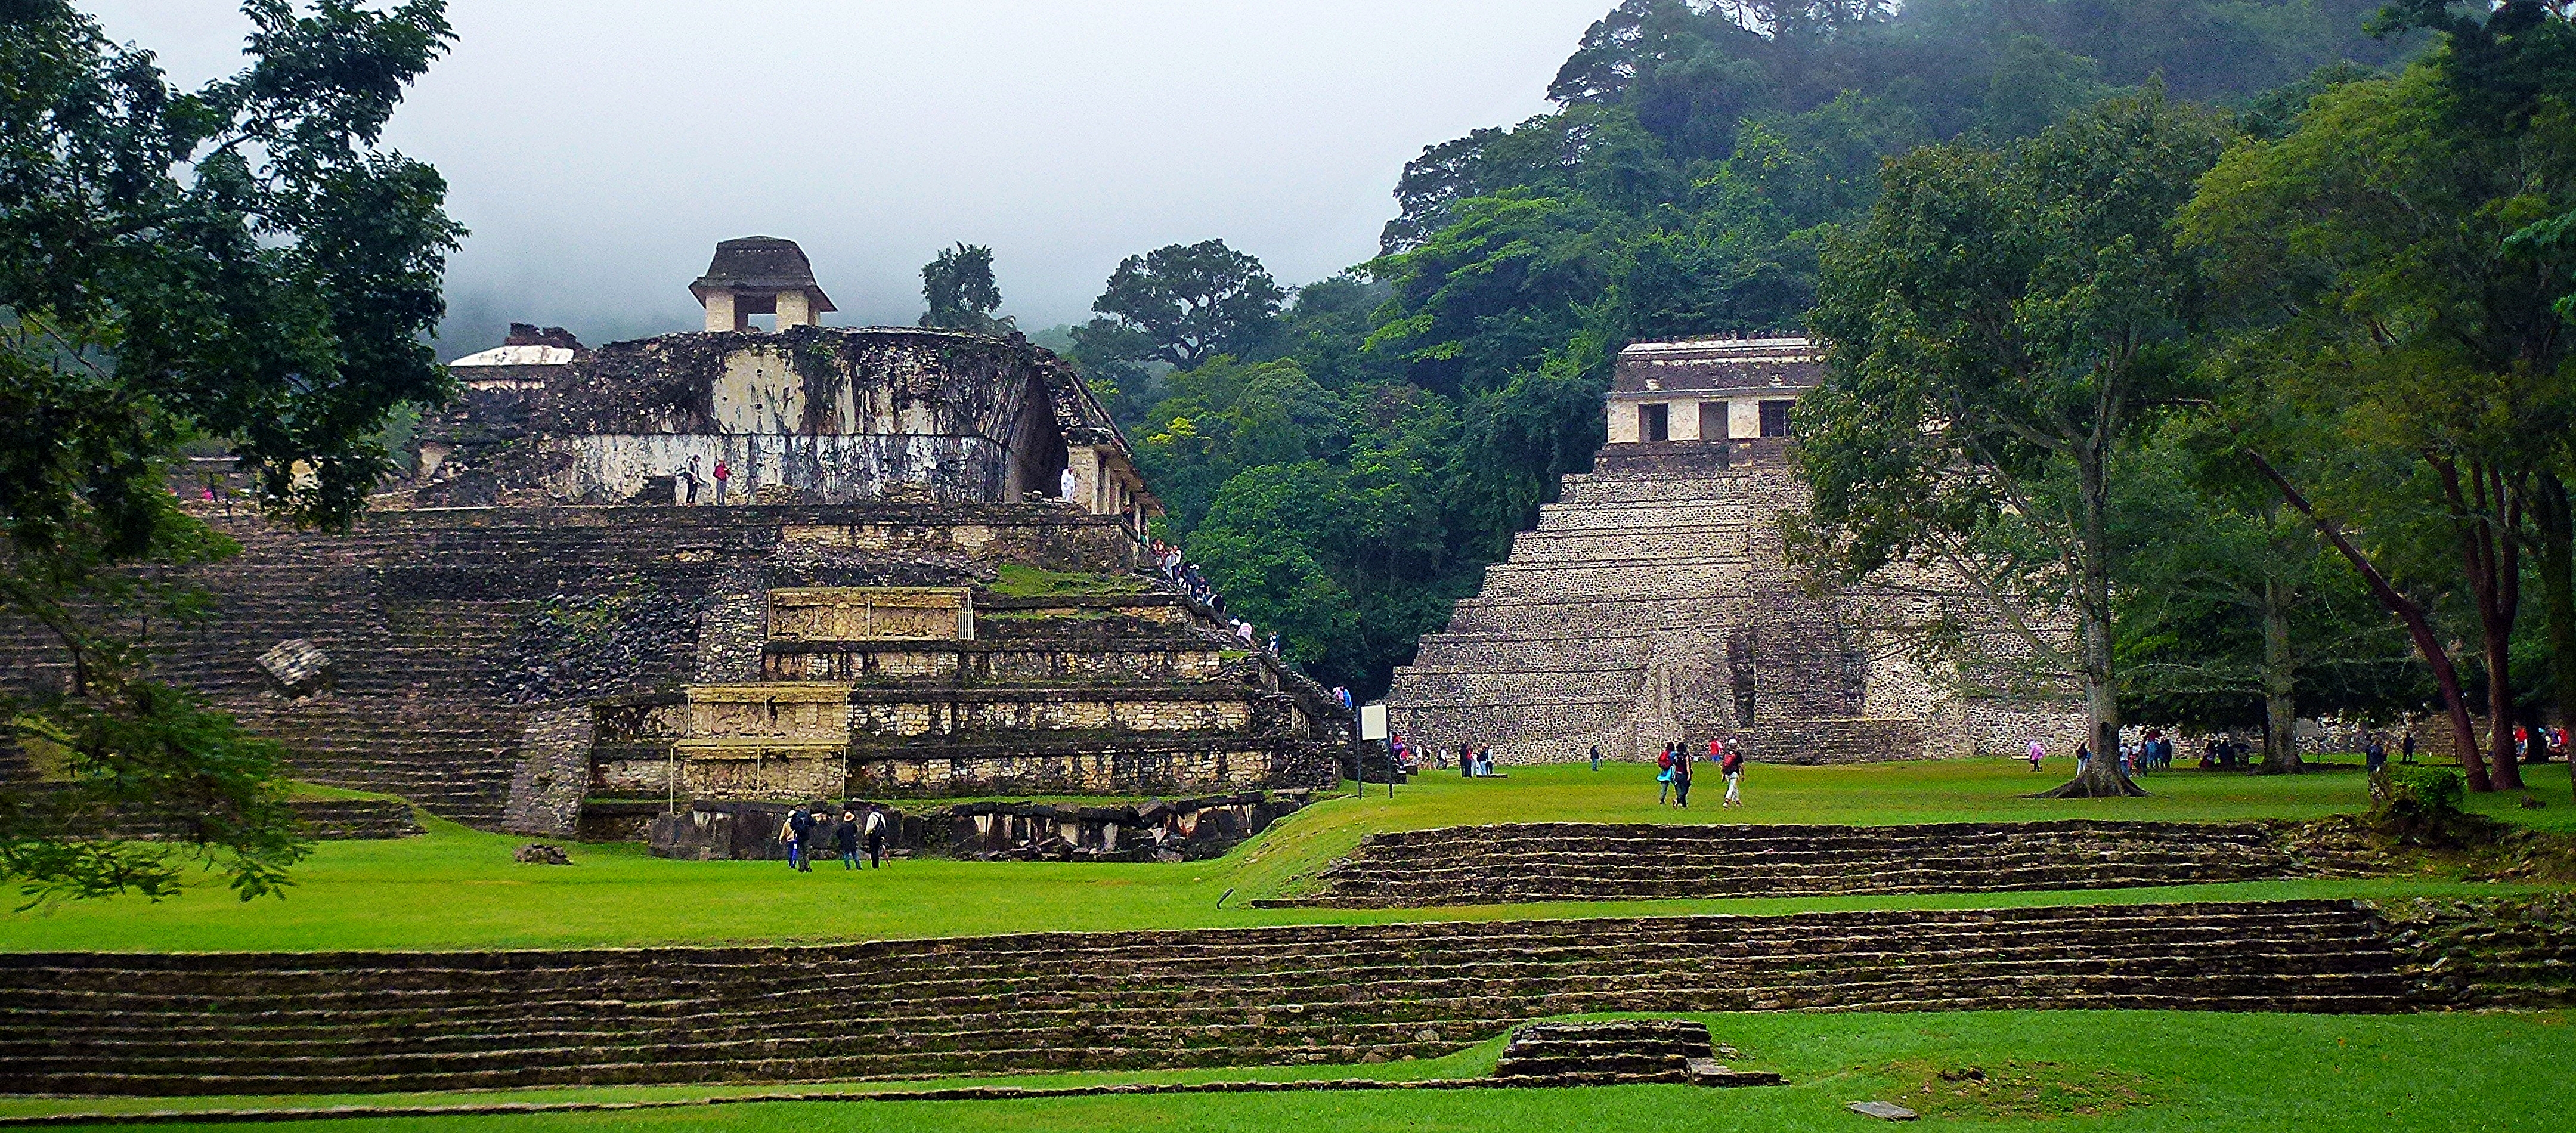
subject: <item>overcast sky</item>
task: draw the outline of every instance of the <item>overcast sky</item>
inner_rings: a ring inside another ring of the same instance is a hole
[[[1005,310],[1030,330],[1081,319],[1120,257],[1162,245],[1218,237],[1261,258],[1284,285],[1306,283],[1372,256],[1402,164],[1429,144],[1547,110],[1542,88],[1610,0],[1300,0],[1266,3],[1061,0],[1057,3],[599,0],[450,0],[458,43],[417,85],[389,129],[390,144],[439,168],[450,183],[450,212],[474,231],[450,264],[447,357],[490,345],[510,319],[567,325],[592,343],[699,324],[686,288],[722,237],[789,236],[805,248],[844,325],[911,323],[921,312],[918,267],[955,240],[993,246]],[[153,49],[174,81],[191,86],[238,68],[244,23],[231,0],[83,0],[113,38]]]

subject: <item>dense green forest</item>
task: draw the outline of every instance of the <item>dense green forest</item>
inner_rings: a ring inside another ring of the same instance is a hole
[[[1403,169],[1379,258],[1287,293],[1249,256],[1215,241],[1134,256],[1108,284],[1092,323],[1039,336],[1075,359],[1110,399],[1171,511],[1163,527],[1247,615],[1284,631],[1288,656],[1324,680],[1373,694],[1528,523],[1564,472],[1586,468],[1602,437],[1599,402],[1615,352],[1634,339],[1798,327],[1814,299],[1822,235],[1871,207],[1881,160],[1931,142],[2024,138],[2077,107],[2143,84],[2237,109],[2251,123],[2284,121],[2318,82],[2399,62],[2424,36],[2377,40],[2362,31],[2378,0],[1918,0],[1901,8],[1872,0],[1796,3],[1627,0],[1592,26],[1548,87],[1556,111],[1431,146]]]

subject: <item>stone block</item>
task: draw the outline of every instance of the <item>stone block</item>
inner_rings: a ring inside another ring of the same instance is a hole
[[[513,777],[501,825],[506,832],[562,837],[574,836],[592,779],[591,769],[593,710],[584,706],[565,706],[533,713],[522,730],[519,763]]]
[[[258,656],[256,663],[279,690],[291,696],[309,696],[328,686],[331,675],[331,660],[318,646],[303,638],[285,639]]]

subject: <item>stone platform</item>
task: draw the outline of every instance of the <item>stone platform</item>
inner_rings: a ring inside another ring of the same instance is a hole
[[[1966,823],[1884,826],[1749,824],[1714,825],[1545,823],[1436,828],[1369,835],[1351,855],[1324,869],[1315,893],[1263,904],[1382,908],[1524,902],[2081,890],[2372,873],[2367,863],[2318,859],[2294,847],[2286,824],[2214,824],[2069,820],[2027,823]]]
[[[1105,1069],[1312,1064],[1447,1055],[1536,1017],[1611,1012],[2124,1008],[2381,1013],[2462,1002],[2439,980],[2551,980],[2525,953],[2476,952],[2423,976],[2381,921],[2354,903],[2312,901],[1306,926],[1232,930],[1029,935],[817,946],[315,954],[0,953],[0,1091],[21,1093],[274,1094],[762,1080],[785,1081]]]

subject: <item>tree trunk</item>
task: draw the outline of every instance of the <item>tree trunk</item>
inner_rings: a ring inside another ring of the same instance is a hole
[[[2539,531],[2539,569],[2551,656],[2551,682],[2560,730],[2576,738],[2576,697],[2576,581],[2571,581],[2571,568],[2576,566],[2576,524],[2572,524],[2567,486],[2555,472],[2541,473],[2534,507]],[[2576,797],[2576,750],[2559,752],[2569,766],[2571,797]]]
[[[2432,670],[2443,699],[2454,744],[2471,790],[2483,792],[2492,790],[2455,667],[2421,607],[2398,592],[2360,550],[2343,533],[2338,524],[2319,515],[2308,500],[2260,454],[2249,450],[2246,454],[2257,470],[2281,492],[2285,501],[2309,519],[2365,581],[2372,593],[2407,629],[2414,646]]]
[[[2079,589],[2077,597],[2083,683],[2092,740],[2093,759],[2084,763],[2075,779],[2047,793],[2045,797],[2127,797],[2147,794],[2122,772],[2119,757],[2119,715],[2112,644],[2108,574],[2107,492],[2103,454],[2087,451],[2077,459],[2083,517],[2079,556]]]
[[[2510,640],[2519,598],[2519,499],[2500,475],[2475,462],[2469,465],[2464,485],[2461,467],[2447,458],[2427,454],[2426,460],[2438,472],[2458,537],[2464,568],[2479,619],[2485,665],[2490,726],[2487,758],[2494,790],[2523,789],[2512,733],[2513,698],[2510,680]]]
[[[2264,578],[2262,608],[2264,649],[2261,676],[2265,699],[2266,727],[2264,745],[2264,774],[2298,773],[2302,768],[2296,742],[2295,724],[2294,669],[2291,647],[2288,609],[2291,588],[2273,572]]]

